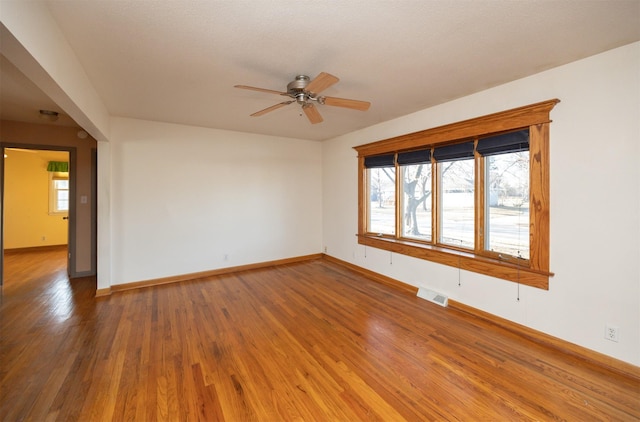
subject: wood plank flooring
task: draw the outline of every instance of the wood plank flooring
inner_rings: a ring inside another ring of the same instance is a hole
[[[335,264],[318,260],[118,293],[102,299],[95,299],[95,279],[67,280],[64,269],[64,250],[6,255],[5,281],[0,304],[0,420],[123,421],[276,421],[573,420],[640,420],[640,384],[635,381],[538,345],[461,312],[440,307],[376,283]]]

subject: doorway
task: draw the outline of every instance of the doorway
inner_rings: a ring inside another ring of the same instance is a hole
[[[75,164],[76,150],[72,147],[9,145],[4,144],[2,149],[3,155],[1,179],[2,179],[2,212],[3,216],[2,235],[2,270],[0,284],[5,282],[5,253],[19,253],[40,252],[49,250],[62,252],[66,258],[66,272],[69,277],[74,277],[75,259],[75,216],[76,204],[74,199],[76,183]]]

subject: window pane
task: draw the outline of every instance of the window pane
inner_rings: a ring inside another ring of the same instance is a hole
[[[67,180],[62,180],[58,179],[53,181],[54,183],[55,189],[69,189],[69,181]]]
[[[439,163],[441,195],[440,243],[474,249],[474,159],[468,159]]]
[[[430,241],[431,239],[432,206],[431,187],[431,164],[418,164],[412,165],[401,166],[403,186],[402,187],[403,191],[401,208],[403,213],[402,236],[412,238]]]
[[[57,190],[56,193],[56,212],[61,211],[68,211],[69,205],[69,191],[67,190]]]
[[[502,154],[486,157],[487,186],[486,193],[486,220],[485,249],[499,253],[529,259],[529,151]]]
[[[69,210],[69,206],[68,201],[63,200],[59,200],[58,199],[56,212],[60,212],[67,211]]]
[[[369,232],[383,234],[395,234],[395,167],[382,167],[380,168],[372,168],[367,170],[368,175],[369,195],[368,224],[368,228]]]

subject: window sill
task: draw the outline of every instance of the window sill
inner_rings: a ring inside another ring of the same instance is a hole
[[[458,268],[546,290],[549,290],[549,278],[553,273],[534,269],[470,253],[447,248],[417,243],[405,240],[368,235],[357,235],[359,244],[393,252]]]

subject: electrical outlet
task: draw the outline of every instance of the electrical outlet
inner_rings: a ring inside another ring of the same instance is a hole
[[[229,257],[228,254],[224,254],[223,259],[224,261],[228,261]]]
[[[609,325],[607,324],[605,327],[605,339],[616,342],[619,342],[619,328],[615,326]]]
[[[328,250],[327,246],[324,246],[324,253],[326,254]]]

